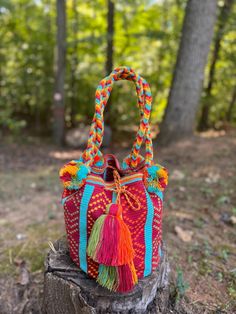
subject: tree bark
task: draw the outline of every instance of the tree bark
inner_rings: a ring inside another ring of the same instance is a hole
[[[56,4],[57,6],[57,16],[56,20],[57,28],[56,49],[55,68],[55,76],[54,99],[54,140],[57,145],[64,145],[65,127],[65,92],[64,88],[65,76],[66,52],[66,9],[65,0],[57,0]]]
[[[204,70],[206,63],[210,45],[212,39],[214,26],[216,17],[217,0],[188,0],[182,31],[182,36],[179,49],[172,83],[168,100],[168,103],[161,129],[161,140],[169,141],[187,136],[192,135],[194,130],[196,113],[202,88],[202,84],[204,75]]]
[[[233,91],[230,103],[228,109],[226,117],[227,122],[230,122],[232,118],[233,110],[234,107],[236,102],[236,84],[233,89]]]
[[[77,77],[76,72],[78,64],[78,41],[77,37],[78,31],[78,17],[77,4],[77,0],[73,0],[72,4],[73,12],[73,23],[72,27],[73,37],[73,51],[71,57],[71,89],[72,95],[70,98],[70,105],[71,127],[75,127],[76,126],[76,122],[77,104],[77,99],[76,95],[78,91],[77,90]]]
[[[113,45],[114,27],[114,4],[113,0],[107,0],[108,9],[107,18],[107,45],[106,64],[106,73],[108,76],[113,69]]]
[[[226,24],[231,11],[234,0],[225,0],[223,7],[222,7],[220,12],[218,25],[215,38],[214,41],[214,49],[212,55],[212,59],[211,61],[209,74],[208,83],[205,90],[205,101],[204,101],[199,122],[198,129],[201,131],[208,129],[209,125],[209,114],[212,102],[208,101],[212,94],[212,88],[214,83],[215,75],[216,64],[219,57],[220,50],[221,48],[221,44],[224,34]]]
[[[113,68],[113,47],[114,27],[114,13],[115,7],[114,0],[107,0],[107,10],[108,8],[107,15],[107,42],[106,61],[106,65],[105,67],[106,75],[108,75],[112,72]],[[112,125],[111,121],[112,119],[111,114],[111,110],[110,110],[112,102],[112,94],[111,94],[107,105],[105,109],[106,114],[105,119],[105,121],[108,126]],[[105,132],[104,136],[106,141],[111,141],[107,137],[107,132]],[[110,132],[112,132],[110,127],[106,129],[109,130],[110,138],[111,136]]]
[[[50,251],[45,263],[46,269],[44,285],[44,300],[43,313],[48,314],[97,314],[95,313],[104,314],[126,314],[130,313],[137,314],[147,313],[152,314],[165,313],[169,303],[169,293],[168,284],[169,266],[167,258],[165,246],[162,247],[162,256],[157,270],[147,277],[139,281],[134,290],[126,294],[114,293],[98,285],[95,280],[91,279],[76,266],[70,259],[66,241],[63,239],[56,242],[55,249]]]

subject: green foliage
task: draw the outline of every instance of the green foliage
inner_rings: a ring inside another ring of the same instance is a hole
[[[49,132],[51,128],[52,112],[52,102],[54,75],[54,56],[56,33],[56,0],[0,0],[0,34],[1,38],[0,61],[0,128],[18,132],[21,128],[26,127],[36,132]],[[186,0],[144,1],[146,0],[120,1],[115,0],[114,66],[127,65],[134,68],[150,82],[153,94],[153,109],[152,118],[153,122],[161,121],[166,106],[178,48],[185,8]],[[105,74],[107,29],[106,22],[106,0],[93,0],[87,1],[73,0],[67,2],[67,62],[65,87],[66,91],[66,123],[68,128],[77,124],[82,120],[89,123],[93,114],[95,89],[99,81]],[[212,102],[210,117],[212,124],[216,124],[225,119],[235,83],[236,48],[234,44],[236,37],[235,24],[236,12],[235,5],[226,28],[216,72],[216,78],[211,99],[203,99],[203,101]],[[113,125],[132,124],[138,120],[138,114],[135,106],[136,100],[134,87],[129,84],[120,83],[115,86],[112,99],[113,103],[111,114]],[[236,113],[234,109],[233,114],[234,121]]]
[[[51,90],[53,79],[52,67],[54,38],[50,34],[55,31],[51,20],[54,10],[49,11],[49,8],[45,1],[22,1],[9,1],[7,6],[4,6],[4,2],[0,4],[0,17],[1,27],[0,32],[2,40],[1,57],[1,71],[0,75],[1,81],[1,97],[0,104],[1,112],[0,123],[9,128],[25,126],[26,122],[28,126],[36,126],[46,118],[50,109]]]
[[[184,281],[183,271],[179,268],[177,268],[177,274],[176,281],[173,288],[171,292],[171,298],[173,305],[177,303],[184,297],[186,292],[189,287],[189,285],[188,283]]]
[[[182,270],[178,269],[177,272],[176,286],[177,294],[178,297],[176,298],[182,298],[185,294],[186,291],[189,287],[188,283],[184,281],[183,274]]]
[[[223,123],[227,120],[227,115],[229,108],[230,103],[232,99],[234,91],[236,87],[236,72],[235,68],[236,62],[236,30],[235,26],[236,16],[236,6],[234,2],[231,12],[224,28],[223,36],[222,40],[220,44],[220,51],[219,56],[216,62],[215,76],[213,82],[212,94],[210,98],[208,98],[203,94],[203,102],[207,102],[211,107],[209,119],[209,126],[221,127]],[[230,118],[231,122],[236,122],[236,109],[235,111],[236,104],[234,104],[234,109]],[[209,57],[209,63],[210,63],[212,51]],[[209,64],[207,69],[207,73],[209,70],[210,64]],[[223,1],[220,1],[221,6]],[[207,84],[207,79],[205,81]]]

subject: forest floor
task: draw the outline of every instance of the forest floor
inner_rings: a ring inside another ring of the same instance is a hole
[[[157,150],[155,156],[158,161],[169,169],[170,177],[170,182],[166,192],[163,218],[164,224],[163,237],[167,244],[168,252],[171,268],[171,287],[175,305],[175,313],[236,313],[236,174],[236,133],[232,131],[228,134],[213,132],[161,148]],[[42,301],[43,279],[43,262],[49,247],[48,241],[54,241],[65,233],[63,217],[63,210],[60,204],[61,187],[58,178],[58,170],[65,162],[78,157],[82,151],[69,149],[60,150],[42,140],[28,139],[26,143],[6,140],[0,145],[0,225],[1,229],[0,238],[0,314],[40,313]],[[116,146],[114,150],[121,157],[127,154],[125,147],[121,153]]]

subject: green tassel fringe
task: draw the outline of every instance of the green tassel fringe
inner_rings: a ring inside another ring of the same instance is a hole
[[[116,290],[118,286],[118,276],[116,267],[112,266],[107,266],[100,264],[99,267],[99,274],[97,278],[97,282],[102,286],[107,288],[108,290],[112,291],[116,291]]]
[[[105,219],[107,215],[103,214],[96,220],[94,224],[89,238],[87,250],[87,254],[93,259],[96,261],[96,252],[98,248],[98,244],[100,239],[101,230],[103,226],[104,222]]]

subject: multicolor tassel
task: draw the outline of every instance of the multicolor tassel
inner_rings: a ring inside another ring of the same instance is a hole
[[[119,281],[118,279],[119,284],[116,290],[120,292],[126,292],[132,290],[134,286],[138,281],[137,275],[136,272],[133,261],[129,264],[127,264],[120,266],[119,265],[117,269],[118,271],[118,275]]]
[[[118,272],[116,267],[112,266],[107,266],[100,264],[99,267],[99,275],[97,279],[97,282],[102,286],[107,288],[108,290],[113,291],[117,291],[118,285],[119,285]]]
[[[131,236],[128,226],[125,223],[122,218],[121,211],[121,207],[117,204],[109,204],[107,207],[107,213],[100,216],[95,222],[89,239],[87,251],[88,255],[95,261],[100,264],[99,268],[98,283],[110,290],[124,292],[130,291],[137,282],[137,277],[135,268],[133,263],[134,253]]]

